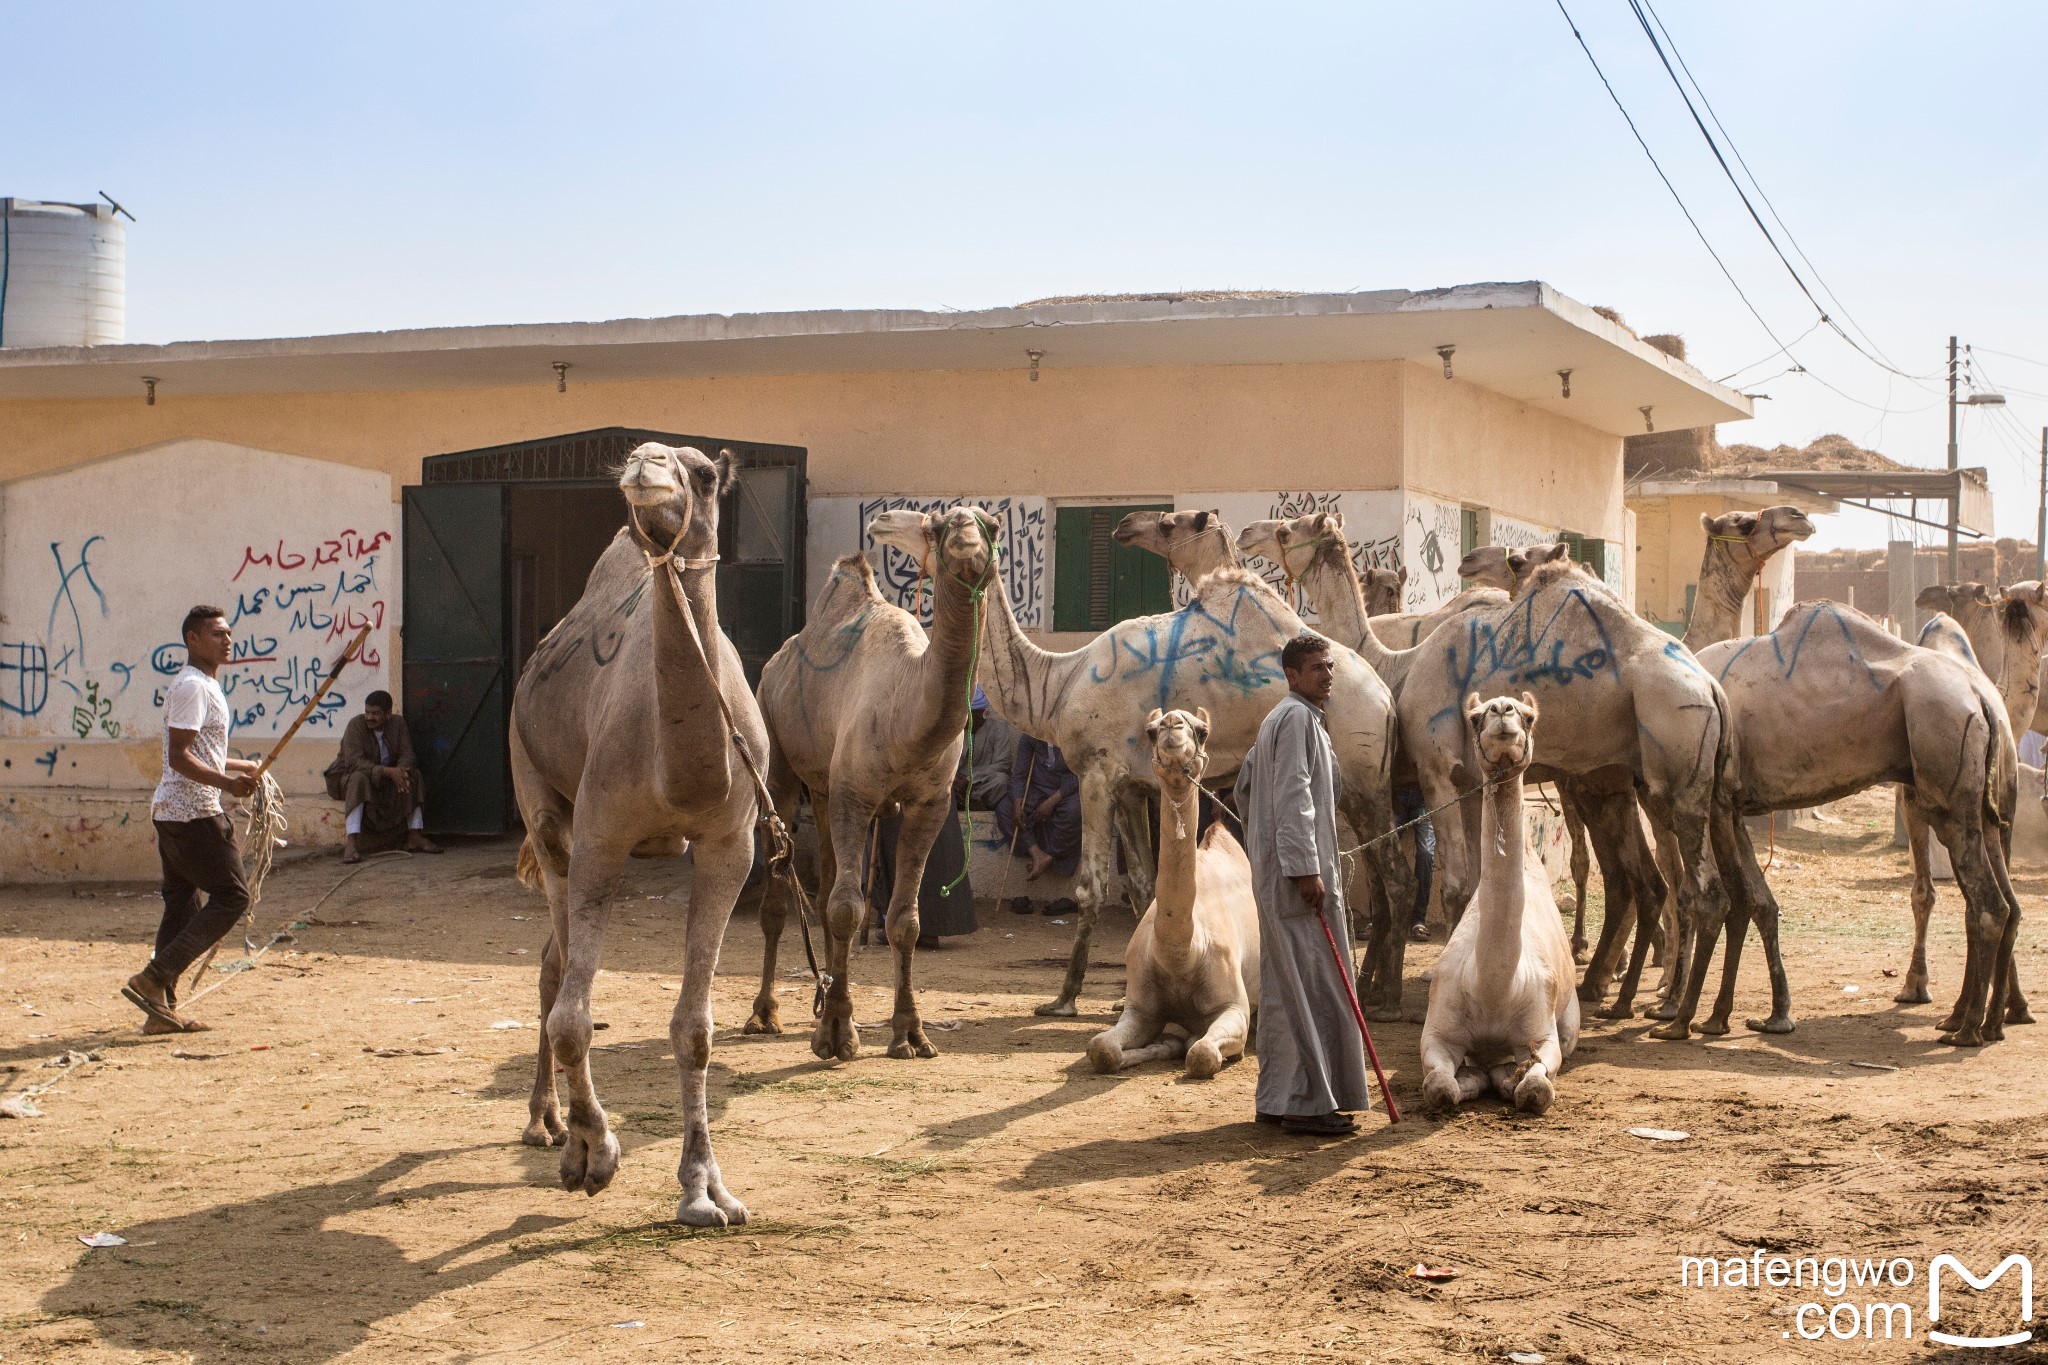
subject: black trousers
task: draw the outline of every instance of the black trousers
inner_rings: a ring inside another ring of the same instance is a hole
[[[225,814],[186,822],[154,821],[162,869],[163,913],[148,971],[163,985],[174,985],[185,970],[232,929],[251,903],[232,821]],[[203,905],[198,898],[202,890],[207,897]]]

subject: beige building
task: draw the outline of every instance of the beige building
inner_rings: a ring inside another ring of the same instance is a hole
[[[1762,478],[1710,478],[1653,480],[1632,486],[1626,502],[1635,515],[1635,604],[1639,613],[1675,635],[1683,635],[1690,616],[1707,541],[1701,517],[1718,517],[1732,511],[1759,512],[1769,506],[1794,505],[1811,515],[1838,511],[1836,502]],[[1740,633],[1750,635],[1769,632],[1796,601],[1797,546],[1790,546],[1771,559],[1743,604]]]
[[[1412,609],[1449,597],[1465,547],[1575,537],[1588,561],[1635,600],[1620,442],[1645,427],[1695,427],[1748,416],[1747,401],[1546,285],[1530,281],[1422,292],[1082,300],[974,313],[832,312],[491,327],[252,341],[0,351],[0,874],[10,879],[153,874],[146,799],[159,771],[160,690],[181,659],[176,624],[192,601],[215,601],[233,616],[244,655],[226,674],[240,752],[264,751],[292,720],[348,637],[370,626],[366,664],[346,673],[280,766],[305,840],[333,839],[339,814],[316,792],[340,725],[374,685],[398,692],[424,747],[435,826],[502,830],[512,818],[502,757],[505,711],[525,653],[568,605],[622,514],[606,467],[645,436],[734,447],[745,469],[726,521],[721,613],[752,665],[800,623],[803,604],[835,555],[866,548],[864,522],[882,506],[975,500],[996,512],[1007,542],[1003,574],[1022,621],[1057,643],[1172,603],[1166,574],[1107,540],[1117,515],[1134,506],[1218,507],[1232,523],[1318,507],[1342,510],[1359,562],[1406,567]],[[916,570],[887,552],[881,577],[908,604]]]

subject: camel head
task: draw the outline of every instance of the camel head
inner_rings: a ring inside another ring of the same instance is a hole
[[[696,449],[649,442],[637,446],[627,457],[619,473],[618,485],[629,506],[632,522],[658,552],[676,546],[685,557],[700,558],[716,554],[720,497],[731,489],[736,479],[736,460],[731,450],[721,450],[715,460]]]
[[[1533,754],[1533,729],[1539,712],[1533,694],[1524,691],[1518,699],[1504,696],[1485,701],[1476,692],[1469,695],[1465,707],[1465,718],[1473,733],[1479,756],[1489,776],[1497,776],[1526,768]]]
[[[2030,642],[2037,652],[2042,643],[2048,640],[2048,585],[2034,580],[2011,584],[2002,591],[1999,602],[2006,631],[2011,639]]]
[[[1783,505],[1767,508],[1759,513],[1732,511],[1716,517],[1702,513],[1701,524],[1710,538],[1710,545],[1724,549],[1737,570],[1752,578],[1761,568],[1762,564],[1787,546],[1811,537],[1816,529],[1805,513],[1796,507]]]
[[[1402,593],[1407,577],[1406,569],[1371,568],[1362,575],[1362,586],[1368,615],[1383,615],[1399,613],[1402,608]]]
[[[1523,572],[1524,550],[1491,544],[1477,547],[1463,556],[1458,567],[1458,577],[1478,587],[1486,587],[1512,592]]]
[[[942,570],[968,588],[984,586],[990,577],[995,553],[994,522],[984,510],[963,504],[947,510],[922,513],[908,509],[881,512],[869,524],[868,533],[876,542],[901,551],[935,576]]]
[[[1279,564],[1290,577],[1299,577],[1314,565],[1320,554],[1331,553],[1349,560],[1349,547],[1345,537],[1344,518],[1340,512],[1325,511],[1307,513],[1293,518],[1255,524],[1270,527],[1270,548],[1258,552]]]
[[[1184,794],[1189,786],[1199,783],[1207,762],[1205,746],[1210,730],[1210,718],[1206,708],[1198,707],[1192,714],[1184,710],[1153,710],[1147,718],[1146,733],[1152,746],[1153,766],[1164,788],[1176,795]]]
[[[1985,617],[1997,604],[1985,583],[1971,581],[1951,585],[1937,584],[1922,588],[1916,596],[1915,605],[1919,610],[1945,613],[1967,626]]]
[[[1119,544],[1140,548],[1170,560],[1174,559],[1174,552],[1202,535],[1217,538],[1226,549],[1230,542],[1229,531],[1218,510],[1184,510],[1165,513],[1141,510],[1125,514],[1113,532],[1113,539]]]

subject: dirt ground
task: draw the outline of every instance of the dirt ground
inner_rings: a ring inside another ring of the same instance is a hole
[[[1194,1084],[1161,1066],[1100,1078],[1081,1054],[1119,994],[1128,913],[1110,918],[1077,1020],[1040,1020],[1072,930],[982,905],[982,932],[917,959],[938,1059],[818,1064],[803,1034],[740,1036],[760,957],[752,914],[734,918],[716,991],[711,1125],[727,1181],[755,1216],[743,1229],[707,1234],[671,1224],[680,1129],[666,1029],[681,954],[672,910],[681,864],[634,864],[598,985],[598,1081],[627,1153],[615,1185],[593,1201],[555,1187],[556,1152],[522,1148],[544,907],[512,879],[509,842],[374,865],[331,897],[315,925],[205,1002],[214,1033],[144,1040],[115,988],[144,958],[158,907],[147,885],[0,890],[0,1088],[15,1094],[61,1074],[44,1063],[72,1048],[101,1052],[39,1097],[42,1118],[0,1119],[0,1360],[650,1359],[1449,1360],[1538,1352],[1553,1361],[1924,1359],[1925,1276],[1877,1296],[1913,1306],[1913,1343],[1790,1337],[1800,1301],[1839,1302],[1812,1289],[1680,1288],[1680,1256],[1928,1257],[1952,1251],[1981,1272],[2010,1251],[2043,1257],[2048,1023],[1976,1052],[1940,1047],[1935,1028],[1961,977],[1960,902],[1945,886],[1933,942],[1935,1006],[1891,1002],[1910,938],[1905,855],[1890,848],[1888,803],[1869,795],[1776,845],[1798,1028],[1790,1037],[1659,1044],[1636,1022],[1591,1021],[1548,1117],[1524,1120],[1483,1102],[1446,1121],[1370,1118],[1361,1137],[1322,1145],[1251,1123],[1255,1060]],[[309,909],[341,872],[324,858],[282,868],[257,913],[265,928]],[[1375,1030],[1402,1104],[1418,1101],[1417,1023]],[[887,959],[856,956],[857,1021],[885,1019]],[[1737,1018],[1765,1012],[1763,961],[1752,941]],[[1410,952],[1408,1005],[1419,1020],[1433,947]],[[2048,983],[2039,932],[2022,932],[2022,977]],[[809,989],[785,977],[785,1019],[804,1019]],[[1688,1132],[1672,1144],[1629,1136],[1632,1125]],[[1408,1276],[1417,1262],[1458,1272],[1439,1284]],[[88,1250],[80,1234],[125,1236],[126,1246]],[[2022,903],[2037,905],[2048,878],[2024,876]]]

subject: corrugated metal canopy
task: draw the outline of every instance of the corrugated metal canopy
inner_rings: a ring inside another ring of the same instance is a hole
[[[1078,301],[972,312],[840,311],[691,316],[584,323],[445,328],[300,338],[0,351],[0,400],[141,396],[144,375],[158,377],[163,395],[462,389],[555,383],[554,362],[569,363],[571,383],[774,374],[1027,368],[1026,351],[1039,349],[1048,380],[1062,368],[1406,360],[1438,369],[1438,346],[1452,345],[1455,377],[1618,436],[1644,431],[1644,406],[1660,431],[1749,418],[1750,401],[1539,281],[1431,290],[1225,298]],[[1571,369],[1571,398],[1561,397],[1560,369]]]

